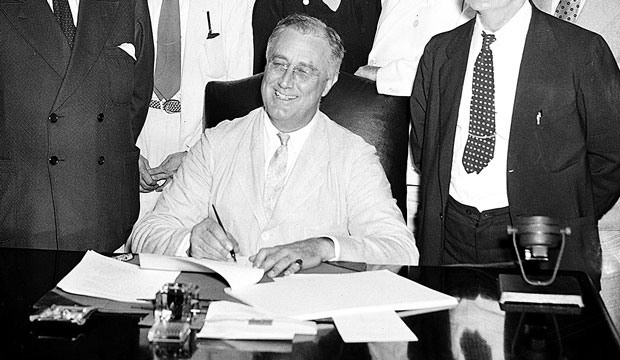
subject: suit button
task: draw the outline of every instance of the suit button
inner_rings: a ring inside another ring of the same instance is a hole
[[[97,120],[100,122],[103,122],[104,120],[104,115],[103,113],[99,113],[97,116]]]
[[[57,165],[59,161],[59,158],[56,156],[51,156],[48,160],[51,165]]]
[[[53,113],[49,115],[48,119],[51,123],[55,123],[57,122],[59,117],[58,116],[56,113]]]
[[[105,161],[105,157],[104,156],[100,156],[98,159],[98,163],[99,165],[103,165]]]

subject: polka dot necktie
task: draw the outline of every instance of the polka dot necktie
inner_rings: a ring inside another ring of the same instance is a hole
[[[495,96],[493,66],[493,57],[490,46],[495,40],[495,35],[483,33],[483,45],[474,65],[472,85],[472,96],[470,106],[470,119],[468,136],[462,160],[465,169],[467,173],[479,172],[486,167],[493,157],[495,142]]]
[[[264,205],[268,218],[270,218],[275,206],[277,200],[283,187],[284,187],[288,154],[287,144],[290,137],[288,134],[278,133],[281,145],[279,146],[269,163],[266,175],[264,198]]]
[[[71,10],[69,5],[68,0],[53,0],[53,8],[54,14],[56,18],[60,25],[63,32],[67,38],[69,46],[72,48],[73,47],[76,31],[76,27],[73,21]]]
[[[580,9],[580,4],[581,0],[560,0],[556,8],[555,12],[555,16],[565,21],[575,23]]]

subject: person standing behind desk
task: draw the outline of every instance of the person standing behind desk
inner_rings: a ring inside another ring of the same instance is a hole
[[[148,9],[145,0],[129,0],[117,2],[82,0],[15,1],[1,0],[0,5],[0,246],[44,249],[113,251],[126,240],[138,215],[139,207],[138,151],[134,144],[144,123],[152,88],[153,48]]]
[[[427,43],[431,37],[439,33],[450,30],[470,19],[473,15],[468,10],[464,0],[382,0],[382,7],[372,48],[368,57],[368,64],[357,69],[355,75],[375,81],[377,93],[394,96],[410,96],[419,60]],[[410,228],[415,230],[414,221],[418,203],[419,174],[412,165],[411,157],[409,153],[407,172],[407,221]]]
[[[373,39],[377,28],[377,23],[381,10],[381,0],[256,0],[252,17],[254,44],[254,74],[264,71],[265,65],[265,53],[267,40],[278,21],[292,14],[303,14],[315,17],[323,21],[329,26],[335,29],[342,38],[346,53],[341,66],[341,71],[352,74],[359,67],[365,63],[373,43]]]
[[[148,0],[156,47],[155,78],[155,87],[145,125],[138,139],[137,145],[141,149],[140,166],[140,198],[141,204],[140,217],[153,209],[162,189],[173,177],[187,151],[200,137],[203,130],[204,90],[206,83],[213,80],[233,80],[252,75],[252,38],[251,17],[254,0]],[[177,45],[164,47],[163,42]]]
[[[598,224],[602,251],[603,267],[601,295],[619,332],[620,330],[620,207],[620,201],[616,203],[600,220]],[[616,63],[620,66],[620,0],[579,0],[579,11],[569,19],[563,16],[564,20],[570,21],[584,28],[595,32],[601,35],[609,45],[616,59]],[[542,10],[555,16],[564,15],[564,11],[561,6],[565,6],[563,1],[561,5],[559,0],[533,0],[534,4]],[[556,12],[559,4],[561,11]],[[575,1],[571,3],[576,6]]]
[[[562,226],[571,226],[572,233],[567,242],[561,268],[584,270],[600,288],[601,258],[597,221],[616,201],[620,193],[620,118],[620,72],[605,41],[598,35],[543,13],[525,0],[470,0],[470,5],[477,13],[476,18],[452,31],[433,37],[420,61],[411,99],[413,136],[412,147],[414,161],[421,170],[420,229],[418,238],[422,264],[491,263],[516,260],[511,240],[505,229],[520,216],[543,215],[558,219]]]
[[[410,96],[419,60],[423,52],[424,47],[431,37],[439,33],[453,29],[458,25],[470,19],[472,15],[464,12],[466,8],[464,0],[382,0],[382,7],[371,51],[368,57],[368,63],[358,68],[355,75],[376,81],[377,93],[394,96]]]
[[[138,222],[134,228],[129,244],[132,252],[148,252],[232,260],[231,249],[239,256],[248,256],[255,266],[265,269],[269,277],[292,273],[304,268],[317,266],[320,262],[335,259],[384,264],[417,264],[418,253],[413,239],[391,194],[390,186],[375,150],[362,139],[334,122],[319,110],[319,102],[337,81],[344,50],[339,35],[318,19],[303,15],[293,15],[281,20],[268,41],[267,56],[268,62],[260,89],[264,106],[235,121],[225,121],[205,131],[200,141],[189,151],[172,183],[164,191],[154,210]]]

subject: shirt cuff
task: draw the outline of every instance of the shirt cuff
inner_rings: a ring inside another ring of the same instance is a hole
[[[183,238],[175,254],[175,256],[184,257],[189,257],[190,241],[191,232],[190,232]]]
[[[340,260],[340,245],[338,240],[334,237],[329,236],[325,236],[325,238],[327,238],[331,240],[333,242],[334,246],[334,251],[335,255],[333,258],[326,260],[329,261],[336,261]]]

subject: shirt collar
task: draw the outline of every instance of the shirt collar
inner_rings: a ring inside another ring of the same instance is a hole
[[[529,1],[525,1],[521,8],[518,11],[507,23],[495,32],[486,29],[480,20],[480,16],[476,16],[476,21],[474,30],[474,34],[481,34],[483,30],[487,33],[492,33],[496,35],[497,39],[511,39],[519,34],[526,33],[529,27],[532,11]]]
[[[298,146],[304,143],[313,128],[316,121],[315,121],[320,111],[317,111],[309,123],[303,127],[295,131],[286,133],[290,136],[289,140],[289,144],[294,146]],[[275,127],[269,118],[269,116],[265,110],[263,113],[263,121],[266,137],[267,142],[277,141],[279,144],[279,139],[276,135],[281,132]]]

